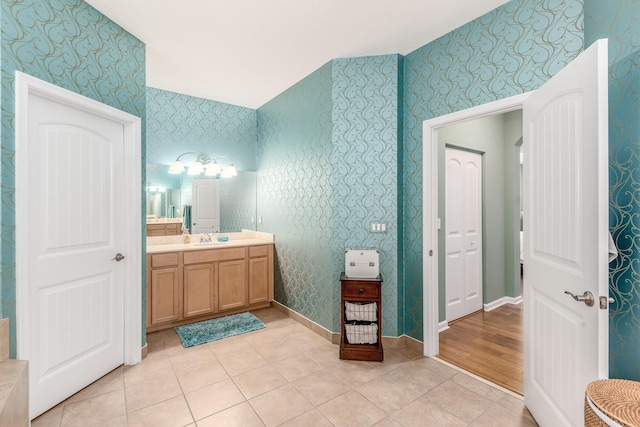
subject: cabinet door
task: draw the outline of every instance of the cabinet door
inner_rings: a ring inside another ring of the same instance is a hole
[[[153,325],[180,319],[181,296],[179,290],[179,268],[175,267],[170,268],[154,269],[151,270],[151,324]]]
[[[258,258],[251,258],[249,261],[249,304],[252,304],[269,301],[268,276],[269,270],[267,257],[260,257]]]
[[[246,260],[241,260],[223,261],[218,263],[218,304],[219,310],[226,310],[246,306],[247,303]]]
[[[212,263],[202,264],[184,266],[184,318],[196,316],[216,312],[216,305],[215,272],[216,265]]]

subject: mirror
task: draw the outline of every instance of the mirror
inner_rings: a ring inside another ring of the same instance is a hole
[[[146,171],[147,179],[146,204],[147,208],[147,217],[152,216],[156,218],[182,218],[185,205],[192,206],[192,182],[194,178],[201,179],[218,179],[199,175],[193,176],[185,173],[177,175],[168,174],[169,165],[148,163]],[[238,232],[244,229],[256,230],[256,171],[238,171],[237,176],[229,178],[219,178],[220,184],[220,232]]]

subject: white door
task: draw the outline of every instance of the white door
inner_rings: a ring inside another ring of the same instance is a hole
[[[595,43],[524,102],[524,176],[525,196],[524,215],[525,365],[525,404],[541,426],[582,426],[585,387],[591,380],[608,377],[608,307],[599,307],[599,297],[608,295],[608,267],[607,254],[608,198],[607,43],[605,39]],[[593,307],[575,300],[565,292],[580,296],[589,291],[595,300]]]
[[[450,148],[445,148],[445,200],[446,214],[445,229],[446,261],[445,265],[446,287],[446,317],[449,322],[482,309],[483,300],[482,295],[483,284],[482,275],[482,156],[476,153]]]
[[[125,265],[129,260],[114,261],[116,254],[123,251],[129,231],[124,198],[123,148],[124,124],[30,93],[26,144],[20,147],[24,167],[29,169],[21,187],[16,190],[24,200],[26,218],[20,222],[20,240],[26,257],[16,260],[28,277],[27,282],[28,317],[22,317],[28,324],[26,338],[19,335],[17,340],[26,339],[18,356],[30,360],[30,417],[34,418],[123,363],[124,359],[125,279]]]
[[[192,234],[220,232],[220,207],[219,180],[215,179],[193,179],[192,184]]]

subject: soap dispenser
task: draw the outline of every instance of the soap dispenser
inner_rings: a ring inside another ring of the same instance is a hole
[[[183,228],[182,233],[183,237],[183,241],[185,244],[189,244],[190,242],[190,236],[189,231],[187,228]]]

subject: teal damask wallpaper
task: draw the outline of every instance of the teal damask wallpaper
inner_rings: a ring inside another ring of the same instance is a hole
[[[146,99],[147,115],[147,143],[146,147],[147,162],[152,163],[169,165],[182,153],[190,151],[206,154],[215,159],[224,167],[233,162],[238,170],[256,171],[256,141],[257,137],[256,110],[168,91],[147,87]],[[189,162],[195,160],[195,156],[189,157],[185,156],[183,160]]]
[[[639,230],[640,199],[638,170],[640,162],[640,8],[636,0],[585,0],[585,45],[589,45],[599,38],[609,38],[609,94],[610,228],[619,251],[619,258],[610,264],[610,295],[616,300],[610,307],[610,377],[640,380],[640,322],[638,312],[640,293],[638,260],[640,256],[640,245],[637,237]]]
[[[2,316],[11,318],[11,357],[15,357],[15,237],[14,92],[14,72],[18,70],[94,99],[142,118],[144,130],[145,108],[145,48],[144,44],[81,0],[1,0],[0,5],[1,111],[2,131],[1,137],[2,199],[1,228],[2,232]]]
[[[259,230],[276,233],[275,299],[281,303],[328,329],[333,331],[333,289],[335,282],[333,275],[331,244],[333,235],[331,205],[333,196],[331,155],[332,111],[332,65],[328,63],[304,79],[258,109],[258,216],[262,218],[262,224],[257,225]]]
[[[399,234],[398,195],[398,153],[401,149],[400,124],[398,114],[401,67],[400,55],[377,56],[334,60],[332,70],[332,120],[333,126],[331,155],[333,196],[331,205],[333,237],[332,241],[334,297],[334,332],[340,331],[340,291],[337,279],[344,268],[344,249],[350,247],[368,247],[379,248],[380,268],[384,281],[382,288],[383,298],[383,335],[398,336],[398,240]],[[387,224],[387,233],[374,233],[370,231],[372,222],[383,222]]]
[[[385,282],[383,288],[383,334],[397,336],[398,238],[397,190],[399,134],[398,117],[399,68],[400,58],[396,55],[333,60],[268,103],[258,109],[258,189],[258,214],[264,221],[258,228],[276,233],[276,300],[332,331],[339,332],[339,275],[344,269],[344,249],[351,246],[380,248],[381,269]],[[371,222],[388,222],[389,233],[374,234],[369,231]]]
[[[422,277],[422,122],[428,119],[536,89],[562,68],[583,50],[583,0],[511,0],[510,2],[416,50],[405,57],[403,182],[404,186],[404,242],[402,248],[404,254],[405,312],[403,333],[420,340],[423,336],[422,323],[423,286]]]

